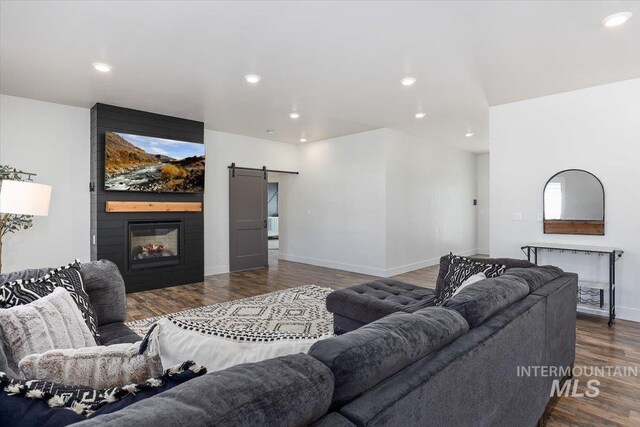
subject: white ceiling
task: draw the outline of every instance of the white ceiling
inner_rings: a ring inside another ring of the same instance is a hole
[[[196,1],[120,2],[2,1],[0,8],[0,89],[1,93],[85,107],[100,102],[205,121],[206,128],[294,143],[302,136],[312,141],[383,127],[392,128],[437,142],[476,152],[489,150],[488,106],[556,93],[640,76],[640,1],[580,1],[362,2],[204,2]],[[599,24],[606,15],[627,10],[635,14],[622,28],[606,29]],[[97,73],[90,64],[96,60],[113,65],[112,73]],[[251,72],[263,77],[258,85],[248,85],[242,77]],[[400,78],[410,75],[418,79],[413,87],[401,87]],[[295,108],[302,114],[295,122],[288,114]],[[423,120],[414,119],[417,109],[428,113]],[[476,134],[471,138],[464,138],[468,128]]]

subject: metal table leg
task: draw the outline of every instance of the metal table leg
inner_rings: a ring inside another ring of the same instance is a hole
[[[608,324],[610,328],[613,323],[614,318],[615,302],[615,296],[613,287],[615,280],[615,258],[616,256],[615,251],[609,255],[609,264],[610,262],[609,269],[609,319]]]

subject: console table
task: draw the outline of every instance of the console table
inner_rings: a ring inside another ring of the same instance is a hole
[[[608,324],[611,326],[615,318],[615,292],[616,274],[615,263],[623,255],[624,251],[618,248],[597,246],[561,244],[553,243],[532,243],[521,247],[522,251],[527,255],[527,259],[537,264],[538,258],[538,251],[582,253],[589,255],[595,254],[601,256],[609,256],[609,273],[608,282],[600,282],[579,280],[578,299],[577,306],[596,313],[608,314],[609,318]],[[605,308],[604,299],[604,291],[608,288],[609,296],[609,302]]]

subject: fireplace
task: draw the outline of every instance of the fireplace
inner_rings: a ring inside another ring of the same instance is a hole
[[[137,270],[176,265],[180,264],[182,259],[182,221],[166,221],[162,222],[130,222],[128,229],[128,264],[129,270]]]

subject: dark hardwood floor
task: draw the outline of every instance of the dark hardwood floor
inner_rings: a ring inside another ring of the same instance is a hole
[[[128,320],[134,320],[247,297],[298,286],[312,284],[340,289],[372,279],[370,276],[303,264],[277,260],[277,250],[270,254],[270,268],[205,277],[205,282],[143,292],[128,295]],[[600,394],[596,397],[562,397],[552,399],[547,408],[547,426],[586,426],[607,425],[640,426],[640,377],[629,376],[596,377],[600,384]],[[577,347],[576,366],[640,366],[640,323],[617,320],[613,327],[609,328],[604,318],[579,315],[577,323]],[[399,280],[434,289],[438,271],[438,265],[393,277]],[[586,381],[592,378],[584,376],[573,378],[579,380],[578,392],[586,391]]]

